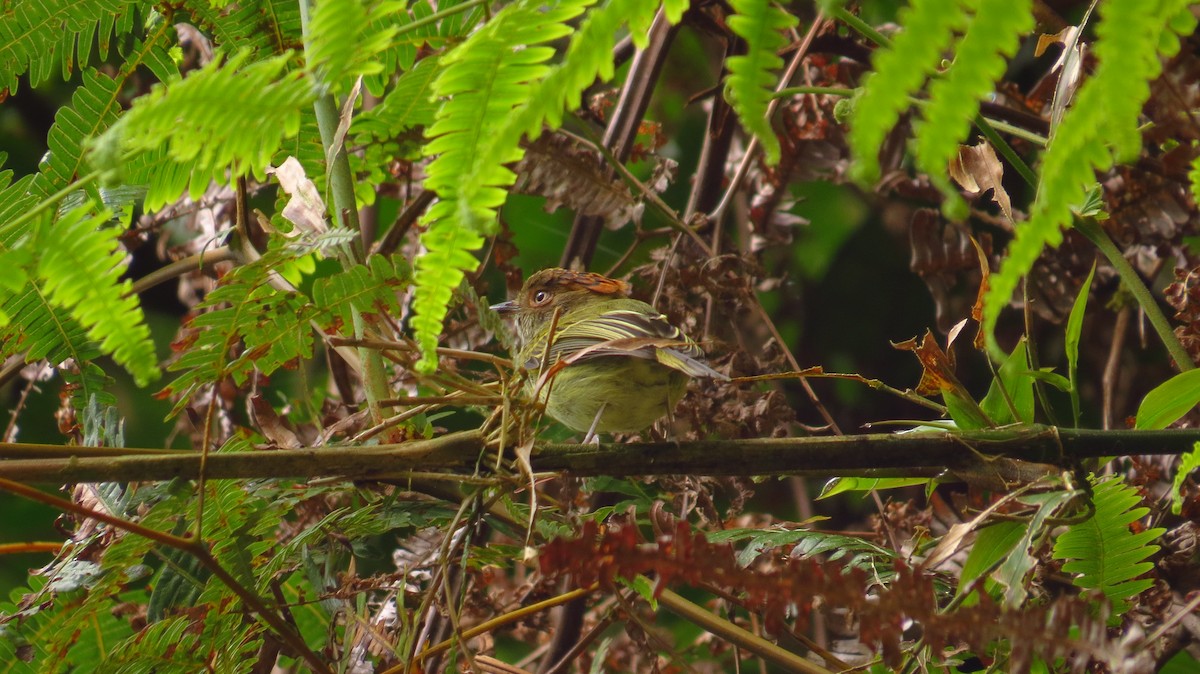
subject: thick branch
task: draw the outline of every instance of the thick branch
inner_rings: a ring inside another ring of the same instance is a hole
[[[576,475],[774,475],[802,473],[812,475],[931,476],[947,470],[961,478],[1008,482],[1032,480],[1052,467],[1070,468],[1084,458],[1146,454],[1182,454],[1200,440],[1200,430],[1118,431],[1063,429],[1041,425],[959,433],[932,432],[825,437],[642,443],[605,443],[600,445],[544,444],[536,446],[530,460],[535,471],[566,471]],[[473,472],[480,454],[489,450],[479,432],[466,432],[402,444],[209,454],[207,460],[206,479],[346,477],[356,479],[376,479],[412,471]],[[150,481],[198,477],[200,454],[177,452],[166,455],[145,455],[145,450],[128,450],[122,456],[98,456],[95,448],[61,447],[49,458],[0,460],[0,478],[46,483]],[[0,443],[0,457],[28,457],[33,453],[28,445]],[[79,453],[63,459],[63,450]]]

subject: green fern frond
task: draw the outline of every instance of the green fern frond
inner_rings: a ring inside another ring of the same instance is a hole
[[[768,0],[730,0],[735,14],[728,18],[729,28],[746,42],[747,50],[745,54],[728,58],[726,62],[729,71],[725,88],[726,96],[745,128],[757,138],[762,146],[768,163],[777,164],[780,158],[780,144],[767,116],[768,110],[777,76],[773,73],[783,66],[783,59],[776,54],[790,42],[782,32],[797,25],[798,19]]]
[[[479,264],[473,253],[484,245],[484,237],[476,232],[447,221],[433,223],[420,239],[428,251],[418,259],[414,276],[418,292],[414,295],[412,324],[423,356],[417,367],[428,372],[437,366],[436,348],[441,329],[454,290],[462,281],[466,270],[474,270]]]
[[[300,162],[308,176],[324,176],[326,172],[326,165],[325,150],[321,140],[319,127],[314,109],[310,106],[302,111],[301,116],[300,129],[298,133],[284,140],[272,160],[272,165],[279,166],[289,156],[294,157]]]
[[[433,84],[441,73],[440,59],[435,55],[421,60],[411,69],[399,77],[393,90],[389,92],[379,105],[355,117],[351,126],[351,134],[361,139],[368,135],[377,139],[392,138],[413,127],[424,127],[434,122],[438,108],[432,99]]]
[[[256,370],[268,375],[295,359],[311,357],[313,346],[312,330],[308,323],[315,310],[303,295],[278,291],[267,283],[269,273],[288,255],[281,251],[273,251],[254,263],[240,267],[226,276],[219,287],[207,295],[197,309],[204,310],[184,326],[191,332],[185,341],[187,347],[167,369],[184,372],[163,390],[163,394],[180,397],[174,412],[178,412],[198,389],[230,376],[239,386]]]
[[[507,194],[504,187],[512,184],[516,175],[503,165],[518,160],[522,154],[515,142],[511,146],[494,144],[495,135],[516,107],[530,100],[531,84],[545,76],[554,50],[541,45],[572,32],[566,22],[582,12],[581,3],[564,3],[548,8],[536,2],[523,2],[505,7],[487,24],[441,60],[445,69],[434,84],[435,94],[446,99],[427,134],[432,140],[426,145],[425,154],[438,156],[427,168],[426,188],[438,192],[443,199],[427,212],[424,222],[430,227],[421,238],[428,252],[418,260],[415,277],[417,287],[412,324],[423,355],[418,367],[430,371],[436,364],[436,344],[453,290],[478,263],[473,253],[483,245],[483,236]]]
[[[874,70],[864,80],[862,94],[855,104],[848,140],[855,160],[852,170],[855,180],[871,184],[879,178],[878,153],[886,136],[896,124],[902,112],[909,107],[909,97],[921,89],[927,77],[936,70],[956,31],[961,31],[966,25],[966,14],[959,0],[914,0],[910,7],[901,11],[898,20],[903,27],[890,46],[877,49],[872,59]]]
[[[9,183],[12,176],[11,170],[0,173],[0,246],[10,248],[14,245],[16,240],[28,231],[28,227],[14,227],[11,223],[35,206],[40,200],[31,190],[35,178],[33,174],[25,176],[15,182]]]
[[[139,386],[159,377],[153,342],[136,296],[131,294],[131,280],[120,281],[126,269],[125,252],[118,239],[121,229],[104,226],[110,218],[106,211],[89,217],[86,209],[75,209],[62,217],[39,238],[38,276],[44,280],[44,292],[52,304],[67,310],[86,328],[89,337],[99,343],[102,350],[131,373]]]
[[[188,0],[180,10],[189,14],[196,25],[211,35],[215,46],[225,53],[235,53],[245,50],[251,51],[259,58],[281,54],[301,49],[303,43],[301,19],[299,4],[293,0],[245,0],[231,6],[227,4],[220,6],[207,0]]]
[[[40,200],[66,187],[81,174],[87,171],[86,150],[87,142],[114,124],[123,108],[119,95],[130,75],[143,64],[162,77],[177,76],[178,71],[166,55],[170,37],[174,35],[174,27],[160,21],[146,35],[144,40],[136,40],[128,51],[125,62],[114,78],[89,68],[83,70],[80,85],[75,89],[70,104],[59,108],[47,137],[49,151],[40,164],[40,170],[30,187],[29,200]]]
[[[32,255],[28,246],[10,250],[0,248],[0,269],[4,269],[5,273],[0,275],[0,329],[8,326],[12,319],[5,306],[10,298],[14,296],[23,289],[28,280],[28,268],[32,261]],[[3,353],[6,358],[9,354],[6,349]],[[0,340],[4,334],[0,331]]]
[[[922,111],[923,120],[915,129],[915,153],[919,168],[931,177],[949,198],[958,198],[958,192],[953,190],[946,177],[947,166],[956,153],[958,144],[966,138],[972,120],[978,112],[980,103],[993,89],[994,83],[1004,75],[1007,59],[1013,56],[1018,48],[1021,35],[1031,30],[1034,23],[1030,6],[1032,0],[980,0],[965,35],[955,48],[954,60],[942,78],[934,80],[929,88],[929,103]]]
[[[363,265],[355,265],[344,272],[320,279],[313,284],[313,303],[322,313],[317,320],[323,325],[332,326],[339,323],[342,327],[352,325],[352,309],[363,315],[378,314],[397,316],[401,313],[396,293],[407,284],[407,280],[388,259],[375,255],[369,259],[370,268]]]
[[[669,23],[674,24],[678,23],[690,4],[690,0],[664,0],[662,3],[662,8]]]
[[[364,87],[375,96],[383,96],[396,73],[406,73],[413,69],[419,51],[432,52],[436,55],[448,50],[466,38],[485,15],[485,6],[473,5],[458,12],[452,12],[462,2],[438,2],[438,8],[444,15],[440,20],[412,25],[433,16],[437,11],[428,0],[420,0],[411,4],[408,9],[375,21],[374,31],[392,27],[396,29],[388,47],[377,54],[377,60],[382,66],[380,73],[364,76]]]
[[[626,28],[636,46],[644,46],[657,9],[655,4],[636,0],[611,0],[601,6],[590,9],[573,36],[562,61],[552,67],[549,73],[541,82],[536,84],[528,101],[505,123],[493,142],[498,149],[518,144],[522,134],[532,141],[540,135],[544,125],[553,130],[561,127],[564,114],[580,107],[582,94],[597,80],[608,82],[614,76],[612,49],[620,32]],[[592,4],[593,0],[578,2],[580,10]],[[484,166],[495,160],[481,161]]]
[[[173,160],[166,145],[136,154],[122,165],[121,180],[125,184],[142,186],[146,191],[143,204],[146,211],[155,211],[187,194],[193,199],[199,199],[214,180],[224,181],[225,171],[221,169],[202,171],[190,165]],[[103,159],[96,163],[104,163]]]
[[[365,3],[360,0],[320,0],[314,9],[309,30],[311,39],[306,49],[308,67],[318,81],[335,93],[347,91],[356,77],[374,75],[383,72],[384,64],[381,59],[384,52],[389,49],[399,27],[388,19],[404,9],[403,3],[391,1]]]
[[[85,63],[89,61],[92,42],[98,31],[101,37],[101,51],[105,53],[116,18],[122,15],[131,15],[145,3],[140,0],[39,0],[5,4],[4,18],[0,22],[0,90],[16,91],[19,76],[27,72],[32,87],[45,82],[58,70],[64,79],[70,78],[74,62]]]
[[[21,354],[27,364],[45,360],[53,364],[72,363],[60,371],[68,385],[73,402],[79,410],[92,398],[104,404],[115,404],[115,397],[106,391],[112,380],[93,362],[102,355],[101,349],[88,335],[86,329],[64,309],[51,304],[43,286],[45,281],[33,279],[23,273],[27,281],[13,292],[0,292],[0,313],[7,314],[8,322],[0,328],[0,357],[7,358]],[[0,256],[5,262],[9,261],[6,256]]]
[[[1088,521],[1074,525],[1057,538],[1053,551],[1054,559],[1069,560],[1063,567],[1065,573],[1080,574],[1073,580],[1080,588],[1101,590],[1113,604],[1115,613],[1119,615],[1129,607],[1126,600],[1149,588],[1154,582],[1150,579],[1136,579],[1154,565],[1144,560],[1158,551],[1159,546],[1152,544],[1166,529],[1154,528],[1134,533],[1130,526],[1150,512],[1144,507],[1135,507],[1141,500],[1136,489],[1115,478],[1097,482],[1093,479],[1093,503],[1096,511]]]
[[[1170,495],[1171,499],[1171,512],[1176,515],[1181,514],[1183,496],[1182,491],[1183,483],[1191,473],[1200,467],[1200,443],[1196,443],[1191,451],[1181,455],[1172,484]]]
[[[145,67],[161,82],[173,81],[180,77],[178,64],[173,60],[170,51],[176,44],[176,29],[173,23],[164,20],[160,20],[147,27],[145,35],[140,39],[134,40],[131,46],[124,52],[124,61],[116,79],[123,84],[126,78],[140,67]]]
[[[1192,161],[1189,168],[1188,177],[1190,185],[1190,191],[1195,202],[1200,203],[1200,153]]]
[[[120,94],[131,74],[135,73],[139,66],[145,66],[165,81],[178,78],[178,69],[166,53],[174,37],[174,27],[162,20],[150,28],[142,40],[135,40],[127,51],[123,65],[113,78],[89,68],[82,72],[82,83],[75,90],[70,104],[59,109],[47,137],[49,151],[40,164],[40,171],[31,187],[31,198],[42,199],[66,187],[87,169],[87,145],[90,139],[102,133],[114,124],[123,109]]]
[[[47,136],[49,152],[41,164],[41,171],[34,185],[35,192],[40,196],[45,197],[68,185],[80,173],[85,161],[84,142],[109,128],[117,119],[122,107],[118,97],[120,87],[116,81],[90,68],[83,72],[81,85],[75,89],[70,105],[61,107],[55,115],[55,122]]]
[[[446,70],[434,86],[439,96],[454,96],[443,108],[428,135],[436,139],[426,147],[426,153],[446,152],[427,168],[432,181],[426,184],[443,198],[428,213],[425,221],[434,223],[421,239],[429,252],[417,262],[413,325],[424,356],[418,367],[432,368],[435,344],[454,288],[462,281],[464,270],[473,270],[478,264],[472,253],[483,245],[483,236],[516,177],[505,165],[522,158],[521,137],[536,138],[545,126],[560,127],[565,112],[577,108],[583,91],[597,80],[613,78],[611,50],[621,27],[626,26],[635,43],[643,46],[658,6],[638,0],[613,0],[589,11],[574,35],[560,64],[547,68],[543,64],[550,50],[528,46],[523,52],[535,52],[520,60],[510,53],[514,43],[536,45],[572,32],[567,22],[585,10],[594,0],[559,2],[553,9],[531,11],[522,5],[511,8],[521,30],[499,27],[495,20],[441,62]],[[484,100],[467,101],[457,92],[468,92],[481,86],[488,87]],[[492,68],[507,73],[503,79],[489,76]],[[494,110],[483,109],[489,100]]]
[[[96,163],[105,168],[117,168],[123,152],[146,152],[167,145],[169,159],[203,175],[219,179],[227,169],[233,177],[251,172],[261,174],[285,138],[293,137],[299,131],[301,111],[310,105],[314,96],[309,81],[300,75],[287,73],[288,55],[247,63],[251,52],[243,52],[227,61],[217,58],[203,68],[168,86],[158,85],[148,94],[136,100],[132,108],[97,140]],[[244,133],[251,127],[256,133]]]
[[[1174,55],[1170,52],[1159,52],[1160,47],[1178,48],[1177,35],[1187,35],[1197,27],[1185,0],[1159,0],[1157,9],[1140,0],[1112,0],[1101,5],[1095,50],[1099,64],[1093,76],[1082,84],[1075,101],[1054,133],[1042,160],[1038,191],[1027,222],[1018,226],[1000,271],[992,275],[984,306],[984,327],[989,340],[1001,309],[1007,305],[1021,277],[1028,273],[1044,246],[1057,246],[1062,240],[1062,229],[1072,223],[1072,207],[1083,203],[1089,188],[1095,183],[1095,171],[1108,169],[1114,162],[1137,154],[1140,147],[1139,116],[1149,93],[1149,84],[1161,70],[1160,58]]]

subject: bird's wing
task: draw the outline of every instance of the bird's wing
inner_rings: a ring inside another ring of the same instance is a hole
[[[662,314],[648,314],[632,310],[616,309],[562,327],[554,336],[549,361],[554,362],[560,359],[576,362],[605,356],[622,356],[652,359],[694,377],[728,378],[703,362],[703,350]],[[526,365],[533,368],[541,366],[542,352],[533,353]]]

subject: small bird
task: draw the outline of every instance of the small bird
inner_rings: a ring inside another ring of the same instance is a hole
[[[516,299],[490,307],[503,314],[514,314],[519,341],[516,365],[538,373],[545,363],[556,374],[542,388],[540,396],[551,416],[572,430],[593,434],[599,432],[639,432],[670,412],[686,390],[687,377],[729,378],[705,364],[702,349],[649,304],[629,297],[629,284],[599,274],[552,268],[537,272],[527,280]],[[537,388],[537,375],[529,383],[531,390]]]

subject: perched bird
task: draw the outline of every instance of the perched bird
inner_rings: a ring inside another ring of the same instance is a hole
[[[597,274],[550,267],[529,277],[516,299],[492,306],[497,312],[514,315],[519,341],[516,364],[536,374],[530,378],[530,390],[536,389],[543,364],[555,375],[541,387],[540,396],[552,418],[579,432],[637,432],[670,412],[686,390],[687,377],[729,378],[703,363],[703,350],[649,304],[629,297],[629,284]]]

